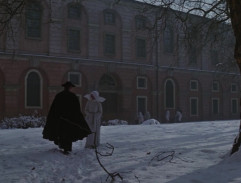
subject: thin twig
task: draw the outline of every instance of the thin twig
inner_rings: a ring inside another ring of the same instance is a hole
[[[172,161],[175,157],[176,158],[180,160],[188,163],[192,163],[194,161],[188,161],[181,158],[177,156],[175,151],[163,151],[158,153],[150,160],[149,165],[150,165],[152,161],[156,159],[158,161],[163,161],[167,159],[169,159],[168,162],[172,163],[176,163]]]
[[[98,162],[101,167],[108,175],[106,179],[106,182],[110,176],[112,180],[115,180],[115,177],[119,177],[122,181],[123,179],[123,177],[117,172],[112,172],[114,173],[109,172],[101,162],[99,158],[99,154],[101,156],[112,156],[112,155],[114,151],[114,146],[110,145],[112,144],[107,143],[106,147],[109,149],[111,149],[111,152],[109,153],[103,154],[99,152],[98,151],[96,144],[95,147],[95,151],[96,157]],[[96,133],[95,134],[96,136]]]

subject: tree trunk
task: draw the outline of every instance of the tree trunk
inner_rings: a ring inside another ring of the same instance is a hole
[[[240,70],[241,72],[241,30],[241,1],[239,0],[227,0],[227,4],[230,12],[230,15],[232,26],[236,40],[234,54],[234,56],[236,60]],[[231,155],[239,150],[241,143],[241,112],[240,115],[240,120],[239,135],[235,138],[231,153]],[[241,98],[240,100],[240,110],[241,108]]]

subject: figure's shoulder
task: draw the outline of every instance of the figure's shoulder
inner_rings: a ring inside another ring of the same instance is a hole
[[[59,98],[62,94],[62,92],[60,92],[55,95],[55,99]]]
[[[68,92],[68,96],[71,101],[78,102],[79,104],[79,99],[77,95],[76,94],[72,92]]]
[[[56,98],[58,98],[64,95],[65,95],[65,91],[60,91],[62,92],[57,93],[55,97]]]
[[[77,95],[75,93],[71,92],[69,92],[69,95],[74,98],[77,98],[78,99]]]
[[[67,91],[63,90],[65,91],[62,91],[57,94],[56,94],[55,98],[57,99],[62,98],[67,98],[65,97],[70,98],[77,98],[77,97],[74,93]]]

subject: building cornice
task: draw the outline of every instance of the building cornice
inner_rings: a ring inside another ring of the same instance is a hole
[[[150,68],[167,71],[168,70],[177,71],[194,72],[198,72],[216,74],[227,75],[240,76],[240,73],[228,72],[223,72],[215,70],[207,70],[191,68],[178,67],[168,66],[163,66],[152,64],[147,64],[132,62],[128,61],[128,62],[117,60],[117,61],[102,59],[88,58],[84,58],[68,56],[62,56],[46,55],[40,54],[22,53],[2,52],[0,50],[0,56],[11,56],[11,59],[14,58],[16,59],[16,57],[37,57],[41,59],[51,59],[51,62],[53,62],[53,59],[57,61],[54,62],[61,62],[70,63],[75,62],[82,63],[80,62],[91,63],[111,63],[121,65],[134,66],[141,67],[139,66]],[[73,62],[68,62],[71,61]]]

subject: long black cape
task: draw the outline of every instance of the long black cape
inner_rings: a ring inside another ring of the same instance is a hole
[[[72,142],[79,140],[81,140],[91,134],[91,131],[80,109],[80,105],[77,96],[73,93],[66,90],[64,90],[56,95],[49,112],[47,117],[46,124],[43,131],[43,138],[52,141],[54,141],[58,143],[58,141],[61,137],[67,139]]]

